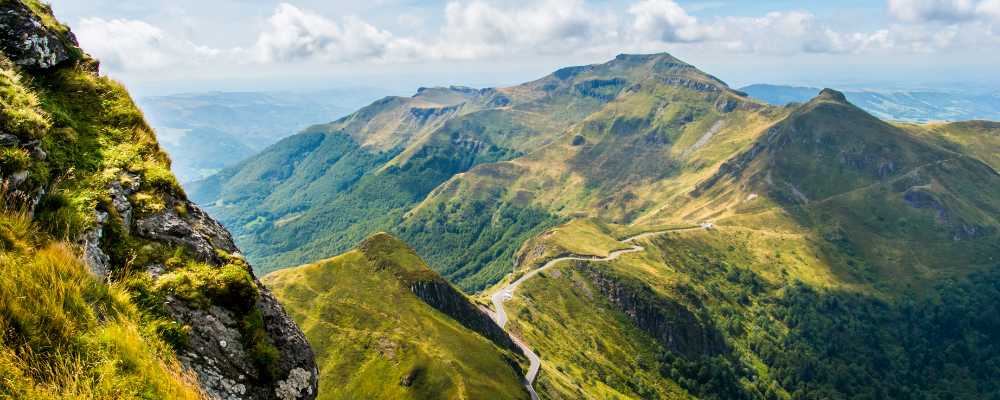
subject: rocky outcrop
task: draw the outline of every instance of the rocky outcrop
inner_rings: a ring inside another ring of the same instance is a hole
[[[948,220],[947,208],[931,195],[919,189],[914,190],[910,190],[905,193],[903,199],[906,202],[916,209],[924,209],[924,208],[933,210],[936,214],[937,219],[944,221]]]
[[[725,351],[725,342],[722,337],[714,328],[703,323],[701,319],[682,304],[674,300],[657,295],[646,289],[633,287],[590,267],[585,263],[577,263],[580,267],[585,268],[594,287],[614,304],[623,310],[638,327],[654,338],[670,351],[682,355],[698,354],[709,355],[720,354]]]
[[[269,291],[254,276],[254,281],[260,294],[255,308],[262,316],[267,343],[278,351],[277,381],[271,382],[264,378],[241,344],[240,322],[235,312],[213,305],[206,310],[169,297],[165,306],[177,322],[191,326],[188,350],[179,357],[182,364],[196,372],[202,385],[210,395],[222,399],[314,399],[318,393],[318,370],[313,352],[303,333]],[[218,251],[230,254],[240,254],[231,235],[224,227],[187,199],[164,196],[165,210],[134,220],[135,235],[175,247],[185,248],[192,258],[213,266],[223,266],[226,262]]]
[[[447,281],[426,281],[413,283],[409,289],[422,300],[436,309],[453,318],[467,328],[479,333],[499,346],[510,349],[516,348],[509,335],[493,321],[491,317],[477,307]]]
[[[268,343],[278,350],[279,358],[277,372],[278,381],[269,382],[260,378],[260,372],[241,342],[238,319],[232,311],[214,305],[206,309],[192,307],[173,297],[168,297],[165,306],[177,322],[191,326],[188,349],[177,355],[182,364],[196,373],[203,388],[209,396],[224,400],[251,399],[279,399],[283,400],[314,399],[318,393],[318,370],[312,350],[306,338],[277,301],[264,286],[256,282],[261,295],[256,305],[263,317]]]
[[[0,47],[7,56],[16,64],[24,68],[32,68],[47,69],[71,58],[67,44],[74,47],[78,47],[75,36],[71,32],[67,31],[63,38],[68,43],[64,43],[60,36],[45,26],[41,18],[27,6],[17,1],[5,1],[0,4]]]
[[[264,379],[243,345],[239,316],[233,311],[215,305],[205,308],[189,304],[173,296],[167,296],[164,306],[176,322],[190,327],[187,349],[178,352],[178,358],[185,367],[195,372],[203,389],[210,397],[227,400],[250,399],[312,400],[318,393],[318,369],[310,345],[302,332],[269,291],[254,277],[259,295],[255,307],[262,317],[267,344],[276,349],[278,354],[276,381]],[[97,226],[86,232],[82,240],[86,261],[95,275],[104,276],[111,267],[109,257],[101,249],[101,241],[106,224],[121,221],[123,230],[170,247],[187,249],[190,258],[215,266],[223,266],[226,262],[219,253],[239,254],[230,233],[190,200],[164,195],[165,210],[133,220],[133,207],[128,198],[140,189],[141,181],[137,174],[122,173],[108,187],[113,208],[120,218],[111,222],[107,212],[97,211]],[[164,272],[163,265],[151,265],[146,272],[156,281]]]
[[[174,247],[184,247],[192,258],[215,266],[223,266],[224,262],[216,250],[221,250],[231,254],[238,254],[239,250],[235,245],[231,235],[224,227],[192,202],[186,199],[178,199],[171,196],[166,196],[164,210],[144,217],[135,221],[135,234]]]
[[[702,92],[723,92],[723,89],[715,85],[698,82],[690,79],[673,77],[671,78],[661,78],[654,75],[654,79],[660,80],[665,84],[674,86],[680,88],[686,88]]]

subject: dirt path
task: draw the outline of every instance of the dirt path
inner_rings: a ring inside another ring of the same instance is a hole
[[[501,303],[511,298],[513,292],[519,284],[560,262],[570,260],[593,261],[607,261],[612,260],[623,254],[640,251],[644,248],[636,245],[631,249],[621,250],[611,253],[608,257],[602,258],[565,257],[555,259],[528,273],[519,279],[495,293],[491,298],[497,311],[489,313],[500,327],[505,329],[508,317]],[[517,344],[528,357],[530,361],[530,366],[526,378],[525,384],[530,393],[532,400],[539,399],[533,387],[534,382],[540,368],[540,362],[537,356],[532,352],[519,340],[511,336],[512,341]],[[706,229],[713,226],[709,224],[703,224],[702,226],[690,228],[683,228],[660,231],[641,234],[621,241],[622,244],[646,237],[666,233]]]

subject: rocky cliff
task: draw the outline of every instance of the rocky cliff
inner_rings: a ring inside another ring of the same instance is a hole
[[[385,233],[379,233],[363,241],[359,248],[371,264],[378,269],[387,269],[419,298],[439,311],[453,318],[467,328],[480,334],[501,347],[519,352],[508,334],[493,321],[491,317],[481,310],[468,298],[441,276],[427,267],[416,269],[405,268],[387,260],[386,249],[405,248],[411,253],[416,254],[407,244]]]
[[[150,315],[171,318],[175,323],[152,329],[175,349],[176,355],[186,369],[195,372],[205,395],[223,399],[314,399],[317,394],[318,371],[312,350],[304,335],[244,261],[229,232],[188,199],[169,171],[169,159],[156,142],[155,136],[123,87],[98,73],[98,62],[81,51],[71,30],[54,19],[50,7],[32,0],[18,1],[0,1],[0,84],[0,174],[3,178],[3,196],[8,204],[19,203],[54,239],[78,242],[81,256],[100,280],[127,288],[133,302]]]
[[[685,355],[715,355],[725,352],[725,341],[713,326],[702,321],[710,321],[709,317],[701,318],[678,301],[655,294],[647,288],[619,277],[615,277],[584,263],[578,263],[579,267],[584,269],[599,292],[624,311],[637,326],[658,341],[667,349],[676,354]]]

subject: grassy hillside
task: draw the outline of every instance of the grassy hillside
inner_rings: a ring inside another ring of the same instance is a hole
[[[481,165],[449,180],[432,193],[393,231],[413,244],[438,270],[465,291],[483,290],[513,269],[512,257],[527,238],[574,217],[592,217],[623,224],[690,223],[691,219],[650,219],[658,213],[670,215],[695,182],[712,174],[710,168],[747,144],[763,129],[789,114],[790,109],[769,107],[728,88],[712,77],[665,55],[649,56],[622,56],[593,70],[647,72],[597,112],[567,130],[556,141],[513,161]],[[514,217],[511,224],[503,226],[504,216],[521,214],[524,209],[542,217],[523,228]],[[484,251],[476,245],[485,238],[490,245],[500,241],[491,238],[515,239]],[[476,248],[478,258],[460,256],[468,248]],[[449,240],[421,246],[445,235]],[[453,240],[452,231],[464,234]]]
[[[394,398],[398,399],[529,398],[523,385],[522,356],[492,342],[454,318],[456,307],[475,307],[472,302],[455,290],[452,306],[440,310],[418,297],[413,287],[439,282],[448,285],[440,276],[428,267],[408,245],[386,234],[378,234],[365,240],[360,248],[334,258],[294,268],[277,271],[262,278],[305,332],[316,352],[321,370],[320,399]]]
[[[22,399],[98,398],[103,399],[161,397],[195,399],[204,396],[193,374],[181,368],[174,353],[183,343],[186,331],[159,308],[143,302],[121,279],[97,279],[82,259],[83,248],[75,240],[96,223],[95,208],[111,207],[106,186],[126,170],[141,176],[145,185],[135,196],[142,199],[139,214],[164,206],[156,194],[181,190],[169,171],[169,162],[122,85],[97,74],[97,62],[83,53],[69,35],[69,28],[56,22],[49,7],[34,1],[7,1],[2,4],[7,22],[38,20],[37,29],[62,44],[64,54],[51,57],[59,63],[43,68],[31,63],[31,55],[0,55],[0,124],[3,134],[0,156],[0,173],[4,178],[0,196],[0,333],[0,397]],[[107,246],[119,246],[123,243],[108,238]]]
[[[936,277],[933,297],[920,290],[889,295],[872,285],[860,285],[836,263],[837,246],[802,233],[729,227],[701,231],[674,233],[641,240],[647,250],[604,263],[565,262],[523,284],[508,305],[512,328],[543,360],[537,388],[542,398],[574,398],[581,391],[592,397],[662,398],[672,397],[772,399],[903,398],[991,398],[999,386],[993,372],[1000,356],[994,345],[998,316],[996,263],[976,273]],[[718,338],[708,352],[685,351],[684,343],[696,342],[702,333]]]

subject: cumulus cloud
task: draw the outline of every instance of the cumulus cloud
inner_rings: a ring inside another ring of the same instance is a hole
[[[690,48],[696,46],[703,51],[768,54],[821,53],[915,52],[922,53],[967,50],[1000,50],[1000,0],[986,0],[976,3],[971,0],[887,0],[887,11],[892,19],[888,27],[870,33],[845,31],[835,23],[829,23],[805,11],[773,12],[759,18],[729,17],[708,21],[690,16],[672,0],[644,0],[631,6],[628,11],[635,16],[629,30],[634,44],[657,42]],[[639,48],[656,47],[647,45]]]
[[[98,18],[83,19],[75,31],[78,38],[85,46],[88,51],[98,56],[104,65],[114,70],[153,70],[181,64],[197,64],[216,57],[221,51],[204,46],[199,46],[189,41],[174,38],[160,29],[141,21],[120,19],[108,21]]]
[[[975,5],[972,0],[887,0],[887,12],[892,16],[902,21],[909,22],[955,22],[967,20],[974,18]]]
[[[717,35],[713,35],[711,26],[690,15],[674,1],[664,0],[646,0],[633,4],[627,11],[634,15],[633,30],[639,37],[666,42],[691,42],[705,40]]]
[[[394,37],[389,31],[379,29],[354,16],[345,17],[340,25],[318,14],[301,10],[289,4],[282,3],[269,21],[270,25],[268,29],[261,33],[257,42],[250,50],[251,60],[259,62],[275,62],[311,61],[332,62],[365,61],[400,61],[417,57],[424,46],[414,39]]]
[[[502,8],[480,0],[463,5],[458,2],[449,2],[445,8],[446,25],[441,29],[441,37],[436,46],[437,51],[432,55],[443,58],[466,59],[510,54],[537,53],[546,54],[571,52],[583,48],[600,45],[617,36],[617,19],[611,16],[594,12],[581,0],[548,0],[534,3],[524,8]]]
[[[400,37],[352,15],[337,20],[287,4],[280,4],[250,47],[217,50],[170,36],[163,31],[142,21],[85,19],[76,31],[87,49],[114,70],[149,70],[181,64],[216,63],[388,63],[421,60],[462,60],[543,55],[560,55],[594,53],[675,51],[681,49],[691,52],[784,54],[811,53],[932,52],[973,49],[979,51],[1000,49],[1000,0],[886,0],[887,27],[873,32],[852,32],[846,25],[824,20],[804,10],[769,13],[760,17],[718,17],[708,21],[691,15],[674,0],[639,0],[628,7],[625,19],[580,0],[544,0],[512,3],[495,0],[450,1],[443,9],[443,22],[436,35],[426,36],[430,29],[418,15],[401,14],[398,24],[419,30],[420,37]]]
[[[885,47],[886,32],[881,31],[871,34],[839,32],[810,13],[799,11],[785,13],[773,12],[759,18],[739,17],[720,18],[710,22],[691,16],[675,2],[670,0],[644,0],[631,6],[628,12],[634,15],[630,31],[634,43],[658,42],[670,44],[695,44],[717,52],[791,53],[808,52],[832,53],[857,52]]]

